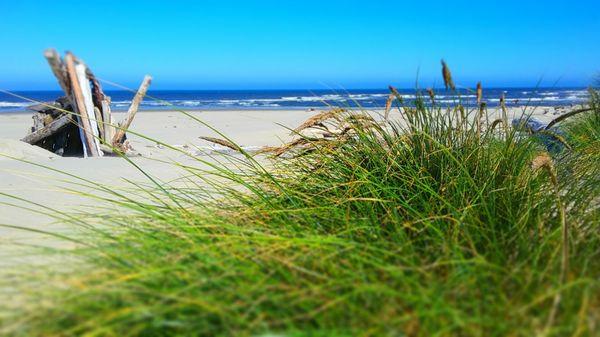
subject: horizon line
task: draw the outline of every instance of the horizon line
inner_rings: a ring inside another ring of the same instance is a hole
[[[235,89],[227,88],[213,88],[209,89],[203,88],[199,88],[191,89],[187,88],[183,89],[178,88],[156,89],[150,89],[147,91],[305,91],[334,91],[357,90],[380,90],[389,91],[387,86],[382,87],[366,87],[344,88],[313,88],[309,87],[295,88],[239,88]],[[591,85],[548,86],[512,86],[497,86],[483,87],[489,89],[544,89],[589,88]],[[7,91],[18,92],[38,92],[42,91],[53,92],[63,92],[59,88],[57,89],[3,89]],[[443,86],[441,87],[394,87],[399,90],[426,90],[430,88],[445,90]],[[103,91],[126,91],[135,90],[135,88],[131,88],[130,90],[122,89],[106,89]],[[466,89],[472,89],[469,87],[458,87],[457,90]]]

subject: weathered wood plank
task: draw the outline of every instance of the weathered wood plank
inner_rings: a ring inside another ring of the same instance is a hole
[[[58,53],[55,49],[50,48],[44,51],[44,56],[46,59],[61,88],[65,92],[68,96],[70,91],[69,81],[65,65],[61,59]]]
[[[32,111],[46,114],[55,111],[54,108],[62,109],[62,107],[60,103],[56,102],[46,102],[46,103],[27,106],[26,109]]]
[[[147,90],[151,83],[152,77],[146,74],[128,110],[125,120],[119,124],[119,128],[113,138],[112,143],[115,144],[121,143],[125,134],[127,130],[131,124],[138,110],[140,104],[146,94]]]
[[[97,120],[95,113],[95,108],[93,103],[91,87],[90,82],[86,75],[86,68],[85,64],[80,63],[75,65],[75,68],[77,77],[83,98],[85,106],[85,112],[90,123],[91,129],[93,136],[94,145],[98,152],[98,156],[104,156],[100,149],[99,134],[98,122],[103,122]]]
[[[99,108],[95,106],[94,107],[94,113],[97,123],[99,134],[100,139],[103,140],[105,135],[104,122],[102,114]]]
[[[54,134],[59,131],[73,121],[70,115],[63,115],[63,116],[55,120],[51,123],[44,127],[24,137],[22,141],[30,144],[34,144]]]
[[[102,101],[106,99],[106,95],[104,93],[101,85],[99,81],[91,70],[87,66],[86,71],[86,75],[91,82],[92,84],[92,94],[94,105],[95,106],[99,108],[102,113]]]
[[[74,98],[74,106],[77,113],[78,111],[81,122],[80,125],[82,132],[82,142],[85,146],[89,155],[92,156],[99,156],[99,150],[96,146],[91,126],[86,109],[84,97],[78,80],[76,71],[74,57],[72,53],[68,52],[65,57],[67,71],[72,87],[72,95]]]
[[[107,144],[112,145],[112,140],[115,134],[115,128],[113,122],[110,105],[110,101],[108,97],[105,97],[105,99],[101,101],[103,119],[104,123],[104,132],[103,139]]]
[[[45,115],[40,113],[36,113],[32,116],[33,122],[32,132],[35,132],[45,127],[45,122],[44,124],[45,119]]]

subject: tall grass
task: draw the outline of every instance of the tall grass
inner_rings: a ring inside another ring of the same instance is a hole
[[[494,123],[481,122],[479,109],[471,111],[460,105],[427,107],[420,94],[411,106],[395,101],[398,118],[385,122],[364,111],[337,110],[318,120],[331,136],[319,139],[298,134],[300,141],[282,150],[266,171],[254,158],[238,157],[226,159],[236,165],[210,171],[180,165],[188,174],[188,186],[140,187],[149,202],[116,194],[104,197],[127,212],[80,215],[72,222],[101,224],[77,239],[86,245],[73,253],[83,261],[76,269],[57,276],[57,281],[28,291],[29,296],[13,314],[4,314],[1,332],[18,336],[191,336],[280,334],[294,336],[390,335],[395,336],[561,336],[568,335],[591,336],[600,334],[600,250],[599,219],[600,109],[567,124],[564,129],[573,148],[548,159],[552,170],[535,169],[535,159],[546,153],[542,145],[508,128],[505,120]],[[560,261],[565,248],[569,251],[567,267]]]

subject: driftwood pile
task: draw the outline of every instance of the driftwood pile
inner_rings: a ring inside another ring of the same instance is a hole
[[[110,109],[111,99],[103,91],[98,79],[82,60],[68,51],[62,59],[55,49],[48,49],[43,53],[65,96],[57,99],[53,102],[39,104],[28,108],[34,111],[33,117],[34,123],[30,133],[21,140],[41,147],[62,156],[72,156],[95,157],[117,152],[126,153],[130,147],[126,139],[126,132],[133,120],[141,102],[146,93],[151,81],[150,75],[145,77],[128,110],[125,119],[116,125]]]

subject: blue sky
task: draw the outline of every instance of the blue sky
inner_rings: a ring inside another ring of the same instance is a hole
[[[439,85],[440,59],[445,58],[452,68],[457,84],[472,87],[479,79],[487,86],[535,86],[541,78],[543,85],[587,85],[600,69],[600,1],[408,1],[282,1],[45,1],[1,0],[0,8],[0,88],[15,90],[30,89],[57,89],[56,84],[42,56],[44,48],[55,47],[60,51],[71,50],[88,63],[99,77],[135,87],[145,73],[154,75],[154,89],[196,89],[365,88],[379,88],[391,83],[400,87],[414,87],[417,75],[422,86]]]

